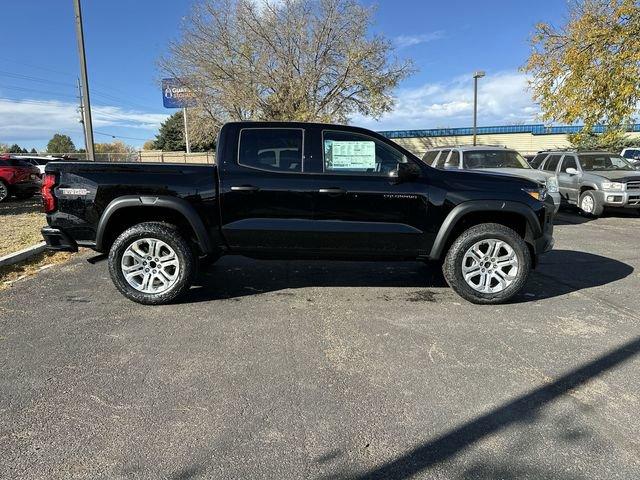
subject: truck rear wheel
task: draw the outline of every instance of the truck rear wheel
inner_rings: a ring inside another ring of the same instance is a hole
[[[488,223],[474,226],[463,232],[453,243],[446,256],[443,266],[443,273],[448,284],[464,299],[477,304],[496,304],[505,302],[518,293],[525,284],[531,269],[531,256],[528,248],[523,239],[512,229],[500,224]]]
[[[147,222],[135,225],[124,231],[114,242],[109,253],[109,269],[112,280],[118,290],[126,297],[138,303],[150,305],[166,304],[175,300],[190,288],[195,269],[195,261],[193,251],[188,242],[173,225],[157,222]]]

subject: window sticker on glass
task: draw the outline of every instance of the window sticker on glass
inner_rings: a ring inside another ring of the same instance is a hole
[[[360,171],[375,170],[376,166],[375,142],[371,141],[347,141],[325,140],[324,144],[325,150],[325,166],[326,170],[346,171]]]

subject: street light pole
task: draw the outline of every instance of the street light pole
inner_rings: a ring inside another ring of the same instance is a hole
[[[477,93],[478,79],[485,76],[485,71],[476,71],[473,76],[474,80],[474,96],[473,119],[473,144],[475,147],[477,140]]]
[[[79,57],[80,63],[82,87],[82,99],[84,114],[84,122],[86,141],[86,147],[89,160],[95,161],[94,152],[94,142],[92,124],[92,120],[88,82],[87,68],[86,63],[82,18],[80,0],[74,0],[75,19]]]

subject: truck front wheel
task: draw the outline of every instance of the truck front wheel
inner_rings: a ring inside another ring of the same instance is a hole
[[[193,252],[188,242],[175,226],[159,222],[147,222],[132,226],[117,237],[110,250],[108,263],[111,278],[117,289],[126,297],[138,303],[150,305],[166,304],[175,300],[190,288],[195,269],[195,261]]]
[[[480,304],[494,304],[503,303],[518,293],[525,284],[531,268],[531,258],[529,250],[523,239],[512,229],[500,224],[488,223],[474,226],[463,232],[453,243],[446,256],[443,266],[443,271],[446,281],[460,296],[473,303]]]

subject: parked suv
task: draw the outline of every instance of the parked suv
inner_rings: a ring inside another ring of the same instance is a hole
[[[39,191],[40,187],[40,174],[38,168],[23,160],[14,158],[9,155],[2,155],[0,158],[0,202],[4,201],[12,195],[20,199],[29,198]]]
[[[621,153],[620,156],[628,160],[630,164],[637,168],[640,167],[640,147],[636,147],[634,148],[624,148]]]
[[[605,207],[632,208],[640,209],[640,173],[625,159],[614,153],[593,151],[575,151],[553,150],[539,153],[532,162],[538,169],[557,175],[562,201],[570,204],[577,205],[586,215],[599,216]]]
[[[436,168],[445,169],[454,169],[477,170],[482,172],[514,175],[538,182],[547,187],[548,194],[553,200],[555,207],[554,214],[558,211],[560,204],[560,197],[557,178],[554,174],[540,171],[532,168],[524,157],[515,150],[501,147],[483,145],[485,146],[459,146],[434,148],[427,150],[422,159],[425,163]]]

